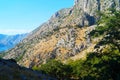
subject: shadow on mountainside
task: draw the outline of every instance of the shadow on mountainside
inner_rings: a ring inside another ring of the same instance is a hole
[[[41,73],[43,72],[34,71],[31,69],[23,67],[21,67],[17,64],[15,60],[11,59],[8,60],[0,59],[0,80],[57,80],[55,79],[50,77],[45,74]]]

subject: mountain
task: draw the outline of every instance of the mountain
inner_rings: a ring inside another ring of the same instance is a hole
[[[0,34],[0,51],[4,51],[8,50],[12,48],[22,40],[28,35],[26,34],[22,34],[12,35],[8,35]]]
[[[85,58],[86,54],[90,52],[95,51],[94,48],[98,42],[102,39],[102,37],[96,38],[95,39],[91,41],[91,39],[89,33],[95,29],[96,25],[95,26],[96,22],[102,17],[99,14],[99,12],[109,13],[109,9],[113,9],[118,10],[120,9],[120,1],[118,0],[75,0],[74,6],[71,8],[63,9],[55,13],[47,22],[43,24],[33,31],[18,45],[14,48],[7,52],[5,56],[4,57],[5,59],[9,59],[12,58],[17,60],[19,64],[26,67],[30,67],[39,66],[39,65],[47,62],[51,59],[55,59],[60,60],[64,62],[69,59],[76,60],[81,58]]]
[[[53,78],[52,78],[47,75],[42,73],[43,72],[34,71],[31,69],[19,66],[16,62],[17,61],[15,61],[12,59],[8,60],[0,59],[0,72],[1,70],[0,75],[0,80],[57,80]]]

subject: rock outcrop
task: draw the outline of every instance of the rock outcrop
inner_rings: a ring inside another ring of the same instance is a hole
[[[113,8],[119,10],[120,8],[120,1],[118,0],[75,0],[75,4],[73,8],[72,15],[73,13],[75,17],[76,14],[77,18],[74,18],[76,19],[72,21],[77,22],[76,24],[80,24],[78,25],[83,26],[88,25],[86,26],[94,25],[99,18],[98,13],[99,12],[103,12],[109,9]],[[76,21],[77,20],[79,21]]]
[[[26,39],[25,39],[18,45],[13,49],[7,52],[7,55],[3,57],[6,58],[13,58],[17,60],[19,64],[24,66],[29,67],[37,66],[40,64],[44,63],[50,59],[57,59],[64,60],[74,56],[78,54],[80,54],[80,52],[86,49],[91,46],[90,38],[89,35],[86,35],[95,27],[87,27],[95,25],[96,21],[99,20],[100,16],[99,17],[98,12],[105,12],[112,8],[113,9],[119,10],[120,6],[120,1],[118,0],[75,0],[74,6],[72,8],[64,9],[61,10],[55,13],[50,19],[50,20],[45,23],[30,33]]]

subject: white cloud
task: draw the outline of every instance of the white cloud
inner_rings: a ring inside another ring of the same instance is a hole
[[[17,34],[28,33],[32,31],[32,30],[19,29],[0,29],[0,34],[4,34],[11,35]]]

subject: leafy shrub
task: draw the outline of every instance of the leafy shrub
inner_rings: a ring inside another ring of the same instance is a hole
[[[59,61],[54,60],[50,60],[48,63],[41,65],[42,66],[37,68],[35,67],[32,69],[43,71],[45,73],[50,75],[59,79],[63,79],[61,80],[66,79],[68,79],[70,75],[71,71],[71,70],[70,66],[64,64]]]
[[[106,14],[102,14],[102,16],[98,23],[98,27],[95,27],[97,28],[90,33],[90,34],[92,38],[96,37],[103,36],[103,37],[102,41],[101,41],[98,43],[103,45],[104,43],[104,45],[109,44],[111,44],[117,47],[120,53],[120,11],[112,10],[111,13]]]
[[[67,64],[64,64],[59,61],[53,60],[49,61],[48,63],[44,64],[39,67],[34,67],[33,69],[42,71],[47,74],[48,74],[53,77],[56,77],[57,79],[64,80],[71,80],[75,79],[84,80],[120,80],[120,54],[118,49],[114,49],[110,48],[113,50],[107,52],[103,54],[99,53],[100,52],[96,53],[93,52],[89,54],[88,55],[86,60],[83,60],[71,61]]]

